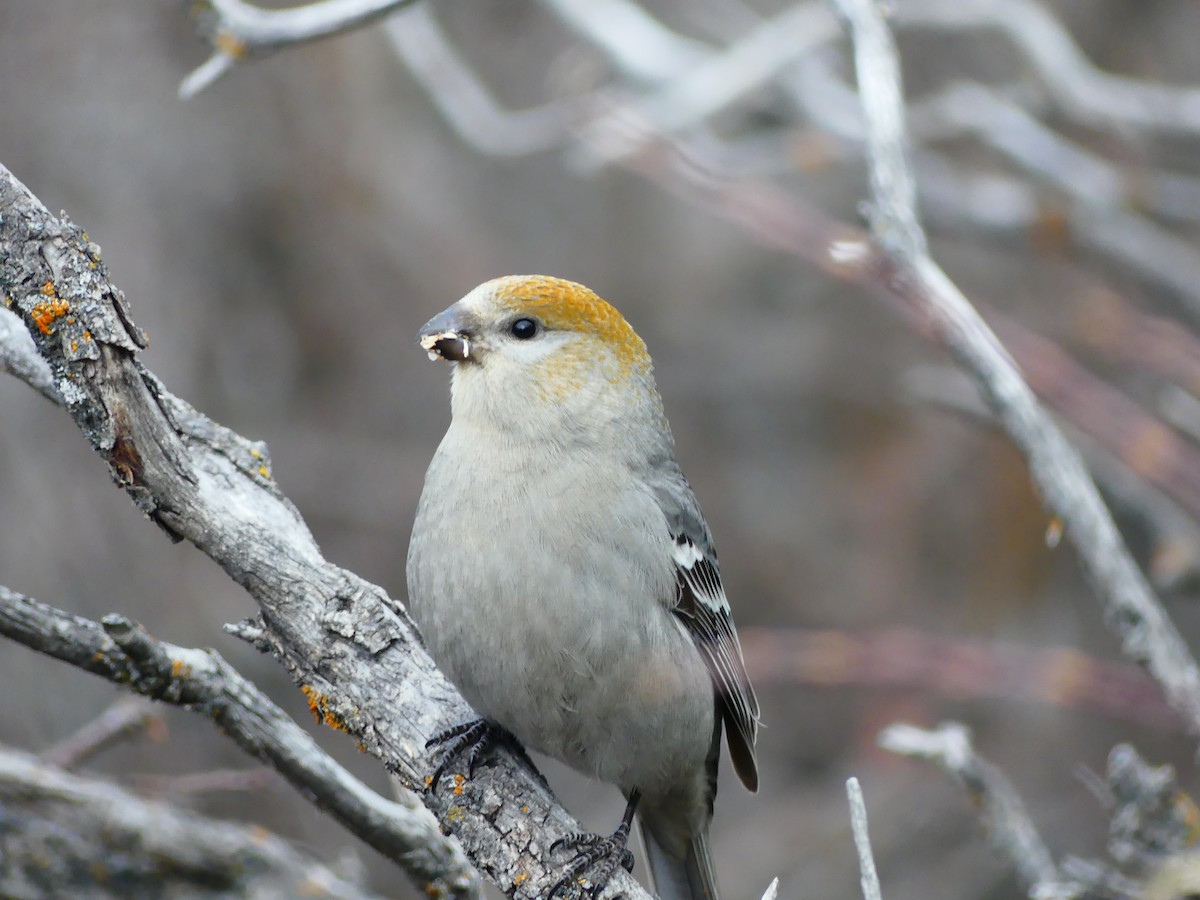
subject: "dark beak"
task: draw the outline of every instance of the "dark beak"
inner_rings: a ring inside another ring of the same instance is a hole
[[[420,330],[419,339],[421,345],[429,354],[431,359],[443,359],[456,362],[474,361],[476,330],[472,316],[456,304],[433,318]]]

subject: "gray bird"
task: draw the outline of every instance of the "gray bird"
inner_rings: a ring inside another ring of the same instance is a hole
[[[452,422],[428,469],[407,558],[410,607],[435,661],[486,723],[441,735],[451,751],[503,729],[525,746],[619,787],[628,800],[623,823],[611,837],[573,835],[561,843],[578,851],[554,892],[587,871],[598,890],[620,861],[632,865],[624,846],[636,811],[656,889],[664,900],[716,900],[718,893],[708,842],[723,724],[734,769],[751,792],[758,788],[755,746],[759,712],[721,581],[712,538],[694,494],[674,458],[673,441],[644,343],[616,310],[583,285],[545,276],[513,276],[486,282],[425,325],[419,339],[432,358],[452,360]]]

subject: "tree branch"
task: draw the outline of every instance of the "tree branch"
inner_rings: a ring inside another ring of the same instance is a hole
[[[926,252],[926,240],[916,214],[914,185],[907,154],[899,64],[894,43],[875,0],[835,0],[847,19],[855,42],[855,60],[868,131],[868,154],[873,201],[869,219],[879,251],[864,247],[854,254],[842,254],[845,264],[873,272],[879,283],[926,319],[931,331],[971,372],[1003,427],[1026,455],[1035,481],[1049,510],[1063,521],[1088,577],[1103,603],[1109,624],[1119,633],[1125,653],[1148,666],[1194,735],[1200,736],[1200,670],[1130,555],[1079,456],[1039,404],[1011,358],[968,301]]]
[[[399,803],[380,797],[330,758],[310,735],[213,651],[179,647],[152,637],[134,623],[118,615],[105,616],[102,624],[69,614],[0,586],[0,634],[40,652],[86,669],[144,696],[195,710],[209,718],[251,756],[274,767],[305,797],[385,856],[399,863],[421,888],[437,896],[468,899],[481,896],[478,879],[457,844],[443,837],[433,816],[409,793],[410,801]],[[308,700],[319,720],[337,727],[324,704],[310,692]],[[61,751],[54,758],[74,759],[80,754]]]
[[[857,778],[852,777],[847,781],[846,786],[850,810],[852,830],[859,861],[861,890],[865,900],[882,900],[881,888],[870,841],[866,808],[860,784]]]
[[[1029,887],[1029,898],[1078,897],[1079,887],[1063,877],[1015,790],[1002,773],[975,753],[966,726],[951,721],[932,731],[905,724],[892,724],[880,734],[878,741],[881,747],[899,754],[931,761],[937,764],[967,791],[978,808],[983,827],[992,843],[1010,858],[1022,879]]]
[[[145,338],[132,322],[122,294],[109,280],[98,250],[70,221],[57,219],[6,169],[0,167],[0,295],[31,332],[76,423],[138,508],[175,539],[190,541],[225,569],[259,604],[261,616],[238,632],[276,655],[329,721],[352,734],[411,790],[420,790],[433,768],[424,741],[448,725],[470,717],[471,710],[425,654],[405,609],[382,590],[325,560],[298,512],[272,481],[267,450],[214,423],[171,394],[136,358]],[[542,859],[554,839],[580,828],[522,762],[505,753],[469,781],[423,798],[444,829],[456,835],[477,867],[512,897],[542,897],[557,878],[557,866]],[[642,900],[648,895],[622,871],[609,889]],[[107,667],[106,659],[77,661],[89,670]]]
[[[296,44],[309,42],[337,35],[374,22],[416,0],[325,0],[285,9],[265,9],[241,0],[206,0],[206,6],[200,7],[202,17],[211,19],[206,30],[214,50],[213,56],[184,79],[179,88],[181,98],[189,98],[203,90],[232,69],[235,63],[248,57]]]
[[[62,896],[128,896],[365,898],[373,895],[292,848],[286,841],[257,827],[211,819],[170,804],[142,798],[109,782],[70,774],[33,755],[0,746],[0,805],[4,811],[4,826],[0,831],[0,894],[12,898]]]

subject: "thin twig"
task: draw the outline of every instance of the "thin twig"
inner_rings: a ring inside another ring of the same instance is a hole
[[[860,784],[857,778],[851,776],[846,783],[853,836],[858,856],[860,871],[860,881],[864,900],[882,900],[882,894],[871,845],[868,824],[867,812]]]
[[[959,723],[947,722],[932,731],[901,723],[888,726],[878,737],[878,745],[894,753],[934,762],[966,790],[978,810],[983,827],[991,842],[1011,860],[1028,889],[1030,900],[1075,897],[1080,894],[1078,886],[1063,877],[1014,788],[997,768],[977,755],[972,746],[968,729]]]
[[[69,736],[41,754],[43,759],[50,764],[66,769],[74,769],[110,746],[146,731],[150,731],[156,722],[160,732],[164,731],[161,720],[147,702],[134,698],[125,698],[113,704],[97,717]],[[0,602],[5,602],[4,589],[0,587]]]
[[[265,9],[241,0],[207,0],[206,6],[200,8],[203,16],[212,18],[209,29],[214,52],[210,59],[186,77],[180,85],[179,93],[182,98],[192,97],[232,70],[236,63],[249,57],[292,45],[309,42],[344,33],[379,20],[416,0],[323,0],[285,9]]]

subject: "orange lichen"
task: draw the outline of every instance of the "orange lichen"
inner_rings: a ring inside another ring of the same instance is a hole
[[[214,42],[215,49],[237,60],[244,58],[248,49],[246,43],[227,30],[222,30],[216,36]]]
[[[1188,794],[1183,792],[1178,792],[1173,799],[1175,806],[1180,813],[1187,828],[1187,839],[1190,844],[1194,844],[1200,837],[1200,809],[1197,808],[1196,804]]]
[[[461,774],[455,774],[454,777],[455,786],[452,792],[456,795],[462,795],[463,791],[463,786],[467,780],[465,776]]]
[[[53,295],[53,285],[48,281],[41,291],[46,295],[46,287],[50,287],[51,293],[47,295],[50,299],[40,302],[33,307],[30,314],[34,322],[42,333],[46,335],[53,333],[53,326],[54,322],[66,315],[70,308],[67,302]]]
[[[56,288],[52,281],[47,280],[40,289],[41,294],[47,297],[56,297],[57,295]]]
[[[190,666],[188,666],[181,660],[173,660],[171,671],[173,678],[179,678],[182,676],[186,676],[191,674]]]
[[[309,685],[304,685],[300,688],[307,700],[309,708],[318,723],[322,723],[338,731],[348,732],[349,730],[343,719],[332,710],[326,697]]]
[[[513,883],[514,887],[519,887],[530,877],[528,872],[523,872],[514,878]]]

